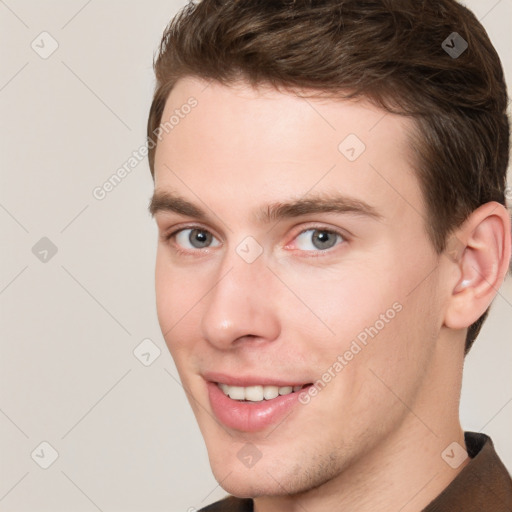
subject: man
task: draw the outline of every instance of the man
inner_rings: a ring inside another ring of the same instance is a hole
[[[207,0],[186,6],[166,29],[155,65],[157,85],[148,123],[149,162],[156,188],[149,208],[160,229],[155,276],[159,323],[203,435],[214,475],[231,497],[203,509],[215,511],[376,511],[512,511],[512,482],[487,435],[463,432],[458,414],[463,362],[506,274],[511,255],[510,220],[505,198],[509,143],[506,88],[499,59],[484,30],[473,14],[453,0],[423,1],[297,0],[293,1]]]

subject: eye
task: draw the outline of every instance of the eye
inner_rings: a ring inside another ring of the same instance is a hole
[[[209,232],[201,228],[193,227],[195,228],[188,228],[182,229],[170,235],[169,238],[174,238],[176,243],[184,249],[201,249],[220,245],[220,242]]]
[[[338,233],[330,230],[314,228],[303,231],[295,238],[297,248],[306,251],[316,251],[318,250],[323,251],[332,248],[340,242],[344,241],[344,238]]]

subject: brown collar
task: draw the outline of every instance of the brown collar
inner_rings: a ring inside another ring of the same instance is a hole
[[[512,512],[512,480],[507,470],[499,458],[495,450],[491,439],[484,434],[465,432],[465,442],[470,461],[450,484],[422,512],[451,512],[460,510],[466,512]]]

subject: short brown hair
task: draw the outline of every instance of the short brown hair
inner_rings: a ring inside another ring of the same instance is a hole
[[[364,97],[385,110],[396,114],[412,116],[417,130],[410,136],[411,146],[416,156],[416,170],[427,207],[426,229],[436,250],[440,253],[445,250],[449,235],[480,205],[493,200],[505,205],[506,173],[509,157],[509,122],[506,111],[508,98],[504,75],[500,60],[484,28],[471,11],[453,0],[204,0],[186,5],[166,27],[154,65],[157,83],[147,125],[150,170],[154,178],[154,158],[157,141],[156,134],[169,93],[179,78],[193,76],[227,85],[243,80],[253,85],[269,84],[279,89],[308,89],[341,99]],[[487,315],[488,310],[468,329],[465,352],[469,351]],[[450,55],[446,48],[455,46],[454,37],[468,45],[461,55]]]

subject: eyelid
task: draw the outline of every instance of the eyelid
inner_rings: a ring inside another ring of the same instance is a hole
[[[218,239],[221,239],[216,235],[215,231],[210,228],[203,225],[191,222],[187,223],[173,225],[172,227],[162,229],[162,237],[170,237],[176,234],[181,231],[188,229],[196,229],[206,231],[210,233]]]

